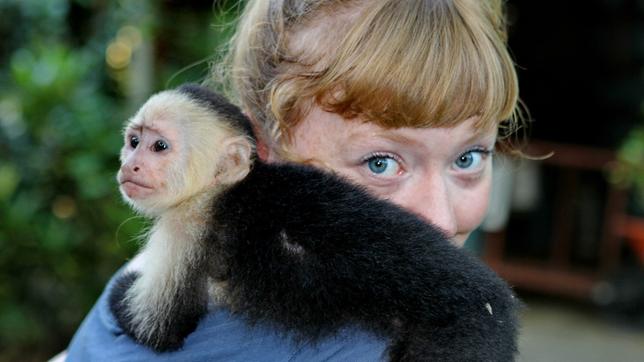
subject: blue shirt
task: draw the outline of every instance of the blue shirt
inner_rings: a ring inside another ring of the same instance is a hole
[[[80,361],[105,362],[124,361],[289,361],[386,361],[386,342],[367,332],[351,328],[342,329],[336,335],[313,344],[297,344],[292,337],[279,334],[266,325],[251,326],[238,316],[232,315],[228,309],[220,307],[212,309],[201,321],[196,330],[187,337],[182,348],[177,351],[159,354],[135,342],[122,331],[111,313],[108,303],[109,291],[113,283],[114,277],[106,288],[93,308],[83,322],[73,338],[68,349],[67,361],[71,362]]]

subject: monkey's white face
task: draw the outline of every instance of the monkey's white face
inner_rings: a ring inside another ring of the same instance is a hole
[[[181,180],[175,176],[182,166],[179,158],[180,152],[179,131],[167,122],[156,121],[151,124],[133,123],[126,129],[124,143],[121,153],[121,167],[117,175],[120,190],[124,198],[138,210],[146,214],[152,209],[170,207],[174,200],[172,189],[183,187],[176,184]]]
[[[248,140],[228,127],[224,120],[218,121],[218,115],[182,94],[172,91],[166,91],[153,96],[127,125],[124,134],[124,143],[120,154],[121,166],[117,175],[120,190],[124,199],[135,209],[146,216],[159,216],[170,208],[189,200],[205,191],[218,191],[212,188],[236,182],[244,178],[250,169],[252,148]]]

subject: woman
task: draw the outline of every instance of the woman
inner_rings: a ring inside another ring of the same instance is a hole
[[[485,212],[491,179],[491,157],[501,119],[505,128],[516,129],[515,112],[518,89],[513,64],[504,46],[505,33],[500,1],[457,0],[397,1],[256,1],[248,4],[233,45],[232,60],[233,87],[243,107],[260,128],[259,133],[266,142],[265,157],[272,161],[287,158],[308,161],[330,168],[370,188],[375,193],[420,214],[442,228],[460,245],[480,222]]]
[[[443,229],[460,246],[485,215],[491,185],[492,157],[493,149],[510,150],[505,137],[516,128],[517,82],[513,64],[505,47],[505,31],[500,0],[381,0],[257,0],[248,2],[234,39],[229,63],[233,96],[254,122],[260,138],[259,156],[271,162],[286,160],[310,163],[333,170],[368,188],[375,194],[409,209]],[[298,345],[287,335],[279,335],[267,326],[249,326],[223,308],[214,309],[187,339],[182,350],[160,356],[138,345],[121,333],[109,311],[104,293],[73,339],[69,349],[69,360],[80,361],[152,360],[301,361],[331,360],[370,361],[382,359],[387,343],[364,331],[348,328],[315,345]]]

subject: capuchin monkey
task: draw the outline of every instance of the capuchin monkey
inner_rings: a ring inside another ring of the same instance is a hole
[[[316,342],[349,325],[363,328],[388,341],[388,358],[393,361],[513,361],[517,348],[517,311],[519,303],[508,286],[479,260],[451,244],[441,231],[417,216],[389,202],[375,198],[364,189],[333,174],[304,165],[263,163],[255,157],[255,138],[248,118],[223,98],[199,86],[189,85],[154,95],[126,125],[118,180],[123,197],[136,211],[155,220],[141,254],[141,268],[119,276],[110,294],[110,307],[123,330],[134,339],[158,352],[180,349],[184,340],[195,328],[213,300],[252,323],[265,323],[305,343]]]

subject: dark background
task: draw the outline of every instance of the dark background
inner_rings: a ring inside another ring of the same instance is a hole
[[[644,96],[644,2],[637,0],[591,0],[582,2],[572,1],[562,1],[555,3],[547,3],[536,1],[509,1],[509,14],[511,19],[510,38],[510,47],[517,63],[520,80],[521,97],[527,105],[535,122],[532,126],[532,136],[540,139],[563,142],[615,148],[619,145],[632,127],[643,122]]]

